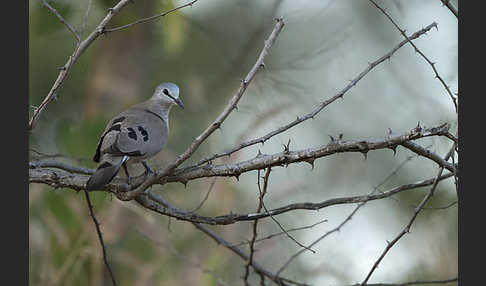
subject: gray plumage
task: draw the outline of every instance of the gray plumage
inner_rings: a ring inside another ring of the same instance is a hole
[[[169,129],[168,118],[171,107],[176,104],[183,108],[183,105],[179,98],[179,89],[177,85],[173,83],[163,83],[157,87],[152,97],[146,101],[133,106],[119,114],[110,120],[100,138],[93,160],[99,164],[95,172],[89,179],[86,184],[86,190],[89,191],[102,188],[112,180],[117,174],[123,165],[128,178],[128,183],[130,183],[130,176],[127,171],[126,166],[127,163],[142,163],[147,172],[154,172],[147,164],[145,160],[159,153],[166,144],[168,139]]]

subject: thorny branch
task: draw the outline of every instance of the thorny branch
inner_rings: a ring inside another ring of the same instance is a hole
[[[195,164],[189,167],[197,167],[221,157],[228,156],[242,149],[259,143],[263,144],[272,137],[284,132],[309,119],[312,119],[326,107],[341,97],[341,100],[347,92],[353,87],[366,75],[377,66],[388,59],[399,49],[409,41],[404,40],[387,53],[378,59],[371,63],[356,77],[345,87],[339,92],[331,98],[326,100],[321,103],[310,112],[302,116],[298,116],[295,120],[268,133],[264,136],[243,142],[236,146],[224,152],[215,154],[202,160]],[[438,27],[434,21],[433,23],[422,29],[416,32],[409,37],[410,40],[415,40],[429,31],[434,27]]]
[[[375,271],[379,264],[388,252],[405,234],[409,233],[412,225],[420,212],[428,201],[434,194],[435,190],[437,186],[440,181],[439,179],[442,175],[444,169],[443,165],[439,170],[437,175],[433,182],[432,186],[430,190],[418,206],[415,208],[414,213],[408,223],[400,233],[390,242],[387,241],[387,245],[385,249],[378,259],[375,262],[366,277],[360,285],[365,285],[368,281],[373,273]],[[444,160],[448,160],[453,153],[455,148],[455,144],[453,144],[450,150],[446,156],[445,156]]]
[[[250,266],[253,262],[253,258],[255,250],[254,251],[254,246],[257,236],[257,231],[258,219],[255,219],[253,223],[253,229],[252,227],[253,233],[252,238],[249,244],[250,253],[248,261],[245,268],[245,272],[244,279],[245,285],[249,286],[250,285],[248,281],[249,276]],[[263,206],[263,199],[267,191],[268,184],[268,180],[271,170],[271,168],[267,168],[264,178],[263,190],[261,190],[260,185],[260,173],[258,170],[258,182],[259,197],[258,206],[256,212],[256,213],[260,213]]]
[[[163,177],[169,174],[192,155],[205,140],[217,129],[221,126],[224,121],[234,109],[237,109],[237,104],[242,97],[248,86],[253,79],[258,70],[264,65],[264,60],[270,49],[273,45],[285,24],[283,18],[277,18],[275,27],[265,42],[265,44],[256,62],[240,85],[239,89],[233,96],[221,114],[217,117],[215,121],[206,128],[192,143],[189,147],[162,171],[158,171],[139,186],[128,192],[117,195],[120,200],[130,200],[145,191],[150,186]]]
[[[399,135],[389,135],[387,138],[379,140],[342,141],[333,141],[325,146],[294,151],[285,151],[269,155],[259,153],[257,156],[251,159],[232,164],[208,165],[192,168],[185,168],[175,169],[171,175],[161,178],[161,182],[179,182],[186,183],[191,180],[207,177],[229,176],[238,177],[242,174],[254,170],[263,169],[275,166],[287,166],[294,163],[305,162],[312,165],[316,159],[339,153],[348,152],[356,152],[364,154],[373,150],[391,149],[395,152],[397,146],[409,141],[432,136],[442,136],[448,132],[448,125],[444,124],[436,127],[427,128],[418,126],[411,130]],[[62,187],[67,187],[76,190],[84,189],[88,176],[82,175],[75,175],[70,172],[82,171],[94,172],[84,168],[74,167],[70,168],[63,163],[61,167],[69,172],[61,172],[47,168],[36,168],[36,165],[47,166],[40,162],[31,162],[29,173],[29,182],[34,183],[42,183],[50,185],[57,188]],[[105,190],[112,192],[117,195],[122,194],[127,191],[129,187],[126,183],[126,181],[115,178],[111,183],[107,185]],[[136,185],[141,183],[144,179],[144,175],[132,178],[132,184]],[[437,161],[439,165],[444,166],[448,169],[454,170],[448,162]]]
[[[339,232],[342,227],[349,222],[359,209],[369,201],[364,201],[359,203],[349,215],[336,227],[322,235],[312,243],[311,242],[310,247],[315,245],[333,233]],[[396,175],[401,168],[414,157],[409,156],[393,171],[380,183],[374,187],[372,192],[368,195],[373,195],[374,193],[379,192],[383,194],[384,192],[380,191],[379,188],[395,175]],[[281,274],[289,264],[304,252],[300,250],[290,257],[279,269],[277,273]],[[389,198],[394,198],[390,196]]]
[[[114,16],[118,14],[120,10],[134,0],[121,0],[113,7],[109,9],[107,14],[93,31],[82,41],[79,35],[69,23],[63,19],[61,15],[44,0],[41,1],[59,18],[62,23],[66,25],[71,32],[75,35],[78,40],[78,43],[74,51],[62,68],[59,74],[51,89],[39,106],[35,108],[34,112],[29,122],[28,130],[32,131],[41,114],[46,108],[49,103],[56,99],[59,91],[60,90],[72,67],[89,46],[101,35],[106,33],[108,25]],[[164,16],[167,14],[192,4],[190,3],[167,11]],[[195,0],[194,2],[199,0]]]
[[[106,33],[113,32],[128,28],[136,25],[152,21],[165,16],[173,12],[185,7],[190,6],[192,7],[193,4],[200,0],[194,0],[188,3],[169,10],[163,13],[159,14],[146,18],[138,20],[129,24],[123,25],[118,27],[108,28],[103,31]]]
[[[150,191],[145,195],[137,197],[136,201],[146,208],[163,215],[176,218],[176,219],[213,225],[226,225],[235,223],[241,221],[252,221],[285,213],[296,210],[317,210],[336,205],[345,204],[352,204],[359,203],[386,198],[401,192],[431,185],[434,183],[434,179],[428,179],[419,181],[414,183],[402,185],[377,194],[373,194],[338,198],[331,199],[315,203],[308,202],[302,203],[296,203],[290,204],[264,212],[259,213],[237,214],[233,213],[214,217],[201,216],[185,210],[175,207],[158,195]],[[449,173],[440,177],[439,180],[443,180],[452,177],[453,173]]]
[[[449,87],[442,78],[439,74],[435,66],[435,63],[428,59],[422,51],[418,49],[416,45],[412,42],[408,36],[406,35],[405,30],[402,30],[385,10],[381,7],[373,0],[369,0],[372,4],[382,12],[390,21],[402,35],[410,44],[414,49],[431,67],[435,74],[435,78],[439,80],[446,90],[452,101],[454,105],[456,113],[458,112],[457,100],[456,99],[452,93]]]
[[[71,69],[73,65],[85,51],[103,32],[106,26],[118,12],[132,0],[121,0],[111,9],[105,17],[90,35],[85,39],[79,43],[76,47],[73,53],[69,58],[65,65],[61,69],[59,74],[51,89],[40,105],[35,109],[33,114],[29,122],[29,132],[33,129],[36,122],[41,114],[52,100],[57,99],[57,95]]]

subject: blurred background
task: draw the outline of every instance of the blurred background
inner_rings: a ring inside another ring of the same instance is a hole
[[[55,101],[50,104],[30,136],[31,160],[40,153],[65,155],[56,159],[80,166],[96,167],[91,160],[99,137],[110,118],[130,105],[148,99],[160,82],[172,81],[180,86],[185,109],[174,108],[171,114],[170,139],[167,147],[149,163],[159,169],[179,155],[220,113],[256,60],[266,38],[274,27],[274,17],[283,17],[286,24],[265,62],[267,67],[257,74],[235,111],[184,165],[234,146],[240,142],[261,136],[312,110],[320,102],[335,95],[372,62],[387,53],[403,39],[387,18],[368,1],[338,0],[324,1],[306,0],[199,0],[195,4],[158,20],[101,36],[76,63]],[[321,146],[342,132],[344,140],[384,138],[390,128],[397,133],[408,131],[418,124],[429,127],[448,122],[454,135],[458,121],[452,102],[430,67],[410,46],[404,45],[390,60],[381,64],[368,74],[341,99],[327,107],[315,118],[261,144],[253,146],[214,163],[235,162],[253,157],[260,151],[269,154],[281,151],[290,138],[290,150]],[[213,241],[188,222],[177,221],[152,213],[133,202],[122,202],[106,192],[95,192],[90,195],[103,232],[109,259],[119,285],[243,285],[244,261]],[[110,285],[97,236],[83,194],[67,189],[54,189],[45,185],[31,184],[29,192],[29,273],[31,285]],[[316,160],[314,169],[307,163],[273,168],[265,201],[268,209],[298,202],[317,202],[336,197],[368,194],[381,182],[380,190],[433,177],[438,171],[437,165],[398,146],[396,156],[389,150],[369,152],[366,161],[361,154],[339,154]],[[390,198],[367,203],[337,232],[332,233],[313,247],[316,253],[304,252],[281,273],[284,277],[315,285],[343,285],[361,282],[387,245],[404,227],[429,188],[420,188]],[[419,216],[412,228],[385,257],[369,282],[397,282],[446,279],[458,276],[457,198],[453,178],[440,183],[435,195]],[[409,35],[435,21],[439,26],[414,42],[434,62],[441,76],[453,91],[457,93],[457,19],[439,0],[377,1]],[[31,0],[29,6],[29,102],[37,106],[48,93],[58,74],[75,47],[74,36],[37,0]],[[234,178],[209,178],[190,181],[185,189],[183,184],[169,184],[152,189],[176,206],[192,210],[209,194],[199,213],[207,216],[255,212],[258,202],[257,171],[244,173],[237,182]],[[328,220],[311,228],[291,233],[300,243],[307,245],[339,225],[354,209],[356,205],[340,205],[316,211],[296,211],[277,216],[278,221],[288,230]],[[85,37],[97,26],[109,8],[119,2],[111,0],[48,1]],[[301,248],[284,235],[256,243],[255,261],[275,272]],[[127,6],[111,22],[110,27],[121,25],[168,10],[189,1],[137,0]],[[234,245],[252,239],[252,222],[242,222],[227,226],[210,227]],[[451,143],[441,138],[428,138],[416,142],[443,157]],[[281,231],[270,218],[259,221],[259,238]],[[257,285],[259,277],[253,274],[250,280]]]

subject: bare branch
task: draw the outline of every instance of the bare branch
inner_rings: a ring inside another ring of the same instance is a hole
[[[352,204],[359,203],[386,198],[401,192],[431,185],[434,183],[435,179],[428,179],[409,184],[402,185],[380,193],[349,197],[335,198],[316,203],[308,202],[291,204],[264,212],[259,213],[239,214],[234,213],[213,217],[201,216],[173,206],[168,202],[158,195],[152,192],[143,195],[136,198],[136,201],[144,207],[160,214],[182,220],[213,225],[223,225],[232,224],[241,221],[252,221],[285,213],[297,210],[317,210],[336,205],[345,204]],[[452,177],[453,173],[449,173],[440,177],[439,181]]]
[[[448,132],[448,125],[444,124],[439,126],[430,128],[421,128],[417,127],[400,135],[387,136],[386,139],[364,141],[335,141],[321,147],[307,149],[294,151],[288,151],[277,153],[270,155],[259,154],[254,158],[233,164],[207,165],[193,168],[187,167],[174,170],[171,174],[161,179],[160,183],[173,182],[179,182],[186,183],[190,180],[206,177],[227,176],[232,176],[237,177],[246,172],[276,166],[287,166],[294,163],[305,162],[312,164],[316,159],[339,153],[348,152],[355,152],[366,153],[372,150],[390,149],[395,150],[397,146],[409,141],[432,136],[442,136]],[[88,176],[75,176],[71,173],[63,172],[40,168],[29,169],[29,182],[34,183],[41,183],[48,184],[54,187],[70,187],[76,190],[84,189]],[[112,182],[105,187],[105,191],[113,192],[115,195],[120,196],[126,193],[130,186],[126,184],[126,181],[115,178]],[[132,184],[136,186],[144,181],[145,175],[132,178]],[[436,160],[437,163],[446,166],[447,170],[451,168],[450,163],[442,160]]]
[[[188,265],[192,266],[199,269],[202,273],[205,273],[210,275],[217,281],[219,285],[228,285],[219,277],[217,277],[215,271],[208,269],[204,267],[199,263],[192,262],[189,257],[186,256],[180,253],[177,249],[172,246],[163,244],[161,241],[156,241],[148,236],[147,234],[139,230],[136,231],[145,239],[156,245],[161,248],[168,249],[176,258],[185,263]]]
[[[46,0],[42,0],[43,5],[47,7],[51,12],[55,14],[58,19],[67,27],[69,31],[73,34],[77,41],[77,46],[81,40],[81,39],[78,33],[72,25],[64,19],[60,13],[48,3],[47,2]]]
[[[57,95],[73,65],[91,44],[97,39],[99,35],[103,34],[104,30],[106,26],[119,11],[132,0],[121,0],[113,8],[109,9],[108,13],[93,32],[84,40],[78,45],[66,63],[62,68],[57,78],[48,94],[44,99],[40,105],[36,108],[29,122],[29,132],[33,129],[36,122],[41,114],[52,100],[57,99]]]
[[[173,12],[188,6],[192,6],[194,3],[198,1],[199,0],[193,0],[193,1],[169,10],[163,13],[159,14],[146,18],[138,20],[129,24],[124,25],[112,28],[106,28],[104,32],[106,33],[113,32],[128,28],[134,26],[138,24],[146,23],[157,19],[161,17],[163,17]]]
[[[401,145],[412,151],[417,154],[427,158],[437,163],[439,166],[444,167],[448,170],[452,172],[455,172],[455,166],[452,164],[441,158],[441,157],[434,153],[428,150],[413,142],[405,142],[401,144]]]
[[[258,219],[256,219],[253,224],[253,235],[249,245],[250,252],[248,261],[245,268],[244,282],[246,286],[250,285],[248,281],[250,265],[252,265],[253,261],[254,251],[254,244],[256,240],[257,236],[257,229]],[[271,170],[271,168],[268,168],[265,174],[264,179],[263,191],[261,190],[260,183],[260,170],[258,170],[257,177],[257,181],[259,193],[259,201],[258,206],[256,212],[260,213],[263,206],[263,198],[267,192],[268,180]]]
[[[106,249],[100,227],[99,223],[94,214],[93,208],[89,195],[87,191],[84,191],[89,210],[90,214],[91,217],[95,225],[99,240],[100,244],[102,248],[103,259],[106,267],[108,271],[113,284],[115,286],[117,285],[114,275],[110,266],[108,262],[106,253]]]
[[[285,229],[280,223],[274,216],[270,214],[270,218],[275,222],[285,235],[299,246],[313,253],[315,253],[315,251],[311,249],[311,248],[304,245],[298,241],[285,230]],[[266,213],[269,214],[269,212],[266,206],[263,201],[263,197],[261,203]],[[264,179],[266,178],[264,185],[264,188],[266,192],[266,183],[268,179],[267,174],[265,174],[265,178]],[[258,181],[258,187],[260,191],[260,185]],[[259,173],[260,170],[258,170],[258,177],[260,176]],[[266,169],[269,170],[271,169],[270,168]],[[269,174],[269,172],[268,170],[268,174]]]
[[[189,212],[193,213],[200,209],[206,201],[208,199],[209,195],[211,192],[214,186],[217,179],[217,177],[215,177],[211,182],[208,191],[207,190],[206,194],[202,201],[193,209]]]
[[[355,214],[363,205],[367,203],[367,201],[362,201],[364,202],[359,203],[355,208],[338,226],[331,230],[327,232],[321,236],[311,244],[311,247],[315,245],[331,234],[339,231],[344,225],[350,221]],[[373,188],[373,191],[369,195],[379,192],[383,194],[384,192],[380,191],[379,188],[395,175],[396,175],[401,168],[408,162],[417,155],[413,156],[409,156],[383,180]],[[301,254],[304,252],[300,250],[289,258],[281,267],[278,271],[279,274],[283,272],[286,267]],[[393,198],[392,196],[388,198]]]
[[[76,173],[90,175],[94,173],[94,170],[92,169],[82,167],[72,166],[68,164],[53,160],[43,160],[39,161],[35,161],[29,162],[29,167],[30,169],[43,168],[55,168],[60,169],[74,173]]]
[[[401,283],[382,283],[362,284],[354,284],[350,286],[403,286],[416,285],[437,284],[445,284],[449,283],[456,282],[458,281],[458,277],[444,280],[429,280],[417,281]]]
[[[309,245],[309,247],[312,247],[331,234],[340,230],[342,226],[344,226],[354,215],[367,201],[363,201],[365,202],[362,202],[357,206],[355,208],[337,227],[327,232]],[[277,272],[277,275],[280,275],[291,262],[301,254],[305,251],[302,249],[296,253],[289,258],[279,269]]]
[[[385,249],[380,256],[375,262],[366,277],[360,285],[365,285],[368,281],[373,273],[376,269],[381,261],[392,247],[406,234],[410,232],[411,227],[418,215],[428,201],[433,195],[442,175],[444,169],[443,165],[439,170],[437,175],[433,182],[431,189],[421,202],[414,212],[410,220],[403,230],[390,242],[387,241],[387,245]],[[448,160],[453,153],[455,148],[455,144],[453,144],[451,149],[445,157],[444,160]]]
[[[326,107],[338,99],[341,98],[366,75],[373,69],[381,63],[388,59],[400,48],[408,42],[407,40],[403,40],[389,52],[367,66],[357,77],[350,81],[350,83],[334,96],[329,99],[322,102],[310,112],[302,116],[298,117],[293,121],[272,131],[261,137],[246,141],[224,152],[216,154],[201,160],[197,163],[189,167],[199,166],[218,158],[230,155],[244,148],[260,143],[262,144],[274,136],[278,135],[307,120],[313,118]],[[435,22],[416,32],[409,37],[410,40],[415,40],[438,25]]]
[[[265,42],[265,44],[256,62],[240,85],[239,89],[233,96],[221,114],[217,117],[215,121],[211,124],[196,138],[185,152],[180,155],[162,171],[158,171],[135,189],[118,196],[119,199],[124,200],[130,200],[141,193],[157,181],[171,172],[191,156],[204,141],[217,129],[221,126],[224,121],[237,106],[239,101],[257,72],[264,65],[264,59],[284,26],[284,21],[281,17],[275,20],[277,22],[272,32]]]
[[[287,234],[288,233],[301,230],[310,229],[318,225],[328,221],[327,219],[324,219],[313,224],[301,227],[293,228],[286,230]],[[266,240],[272,239],[272,238],[286,234],[286,233],[282,231],[283,232],[274,233],[266,236],[255,240],[255,243],[260,242]],[[247,244],[249,244],[249,242],[245,242],[246,241],[236,244],[232,244],[235,246],[239,246]]]
[[[439,80],[446,90],[452,101],[454,105],[456,113],[458,112],[457,100],[456,99],[448,86],[439,74],[435,66],[435,63],[429,60],[417,47],[410,39],[406,34],[405,31],[400,28],[387,12],[374,1],[373,0],[369,0],[372,4],[382,12],[392,23],[402,35],[410,44],[413,48],[414,48],[415,52],[419,53],[424,59],[431,67],[435,74],[435,77]]]
[[[450,3],[452,1],[448,0],[440,0],[443,4],[445,6],[456,16],[457,19],[458,17],[458,12],[456,8]]]
[[[218,244],[223,246],[231,251],[246,261],[250,258],[244,251],[237,247],[232,245],[227,241],[215,233],[210,229],[206,226],[198,223],[193,223],[194,226],[203,232],[211,238]],[[297,285],[307,285],[307,284],[296,282],[289,279],[278,276],[274,274],[256,262],[252,262],[252,266],[258,273],[267,277],[279,285],[284,286],[292,284]]]

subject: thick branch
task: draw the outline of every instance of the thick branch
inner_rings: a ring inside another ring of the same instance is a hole
[[[318,158],[320,158],[338,153],[349,152],[359,152],[365,154],[371,150],[390,149],[395,151],[396,147],[409,141],[431,136],[444,136],[448,131],[448,125],[444,124],[439,126],[430,128],[423,128],[418,126],[411,130],[400,135],[389,136],[388,138],[379,140],[359,141],[334,141],[322,147],[305,149],[296,151],[286,151],[269,155],[259,154],[255,157],[251,159],[232,164],[208,165],[193,168],[189,167],[174,170],[172,174],[162,178],[160,183],[173,182],[179,182],[186,183],[190,180],[206,177],[227,176],[232,176],[237,177],[246,172],[276,166],[284,166],[295,163],[304,162],[311,164]],[[55,187],[69,187],[77,190],[84,189],[89,176],[81,175],[76,175],[63,171],[41,168],[29,169],[29,182],[34,183],[41,183],[48,184]],[[127,191],[129,186],[122,180],[115,178],[111,183],[106,186],[105,190],[110,191],[117,195],[122,194]],[[132,178],[132,184],[136,185],[141,183],[145,176],[141,176]],[[442,164],[448,169],[454,170],[448,162],[437,161],[438,164]],[[92,172],[91,170],[84,170],[83,168],[73,167],[72,170]],[[33,166],[39,163],[31,163],[31,167]],[[62,168],[69,169],[64,164]]]

